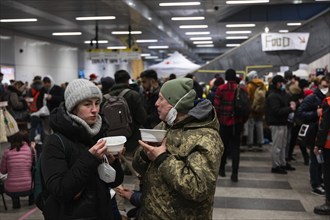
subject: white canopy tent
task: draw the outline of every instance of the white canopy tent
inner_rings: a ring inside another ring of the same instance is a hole
[[[195,64],[190,61],[183,56],[183,55],[178,52],[174,52],[172,55],[161,62],[157,64],[149,66],[148,69],[152,69],[156,71],[158,75],[159,78],[169,77],[168,76],[173,73],[176,74],[177,77],[184,76],[187,74],[192,72],[200,68],[200,65]]]

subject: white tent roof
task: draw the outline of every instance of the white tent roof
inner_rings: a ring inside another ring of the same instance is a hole
[[[176,74],[178,77],[183,76],[196,70],[201,66],[198,65],[193,63],[187,59],[181,54],[178,52],[174,52],[171,56],[159,63],[148,67],[148,69],[154,69],[157,73],[159,78],[163,77],[167,77],[172,73]]]

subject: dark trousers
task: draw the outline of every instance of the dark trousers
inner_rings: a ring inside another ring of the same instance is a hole
[[[322,165],[318,163],[317,159],[314,153],[313,154],[314,146],[314,145],[309,147],[310,149],[310,161],[309,168],[311,183],[312,188],[314,188],[319,187],[322,182]]]
[[[323,166],[324,170],[324,182],[326,194],[326,200],[330,202],[330,149],[328,149],[324,148],[324,162]]]
[[[42,121],[39,117],[35,116],[32,116],[30,120],[31,126],[29,136],[30,141],[34,141],[35,135],[36,137],[37,131],[40,135],[42,131]]]
[[[225,170],[225,166],[227,157],[228,156],[230,155],[232,160],[232,171],[233,175],[238,173],[240,157],[240,138],[243,127],[243,125],[241,124],[237,124],[232,126],[220,125],[220,135],[224,145],[224,152],[221,159],[220,170]]]
[[[12,199],[12,205],[14,209],[19,208],[21,207],[20,202],[20,197],[18,196],[13,196],[11,197]],[[30,205],[34,204],[34,197],[32,193],[30,196],[29,194],[29,200],[28,204]]]
[[[290,160],[292,159],[292,156],[297,139],[299,131],[301,126],[300,125],[296,125],[292,127],[291,133],[291,137],[289,141],[289,150],[287,159]],[[307,150],[305,146],[299,145],[305,163],[308,164],[308,159],[309,161]]]

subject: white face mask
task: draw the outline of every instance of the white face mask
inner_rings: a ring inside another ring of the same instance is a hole
[[[179,99],[177,103],[176,103],[174,107],[172,107],[166,116],[165,121],[168,125],[172,126],[173,125],[175,120],[177,116],[177,112],[176,107],[185,97],[189,95],[191,91],[195,91],[194,90],[190,90],[189,92]]]
[[[115,181],[116,175],[116,170],[110,166],[106,157],[105,155],[103,161],[98,167],[98,172],[100,179],[107,183],[110,183]]]
[[[330,88],[324,88],[319,90],[325,95],[328,93],[329,89]]]

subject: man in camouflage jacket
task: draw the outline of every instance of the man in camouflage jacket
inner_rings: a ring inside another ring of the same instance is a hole
[[[133,163],[133,167],[143,176],[142,203],[139,219],[158,219],[188,220],[201,219],[212,219],[213,204],[220,163],[220,159],[223,152],[223,145],[219,135],[219,125],[216,114],[209,100],[203,100],[194,105],[195,92],[193,89],[193,80],[186,78],[182,78],[166,82],[162,87],[156,105],[162,122],[155,128],[167,130],[166,137],[160,146],[152,146],[144,142],[139,141],[142,148],[136,152]]]

